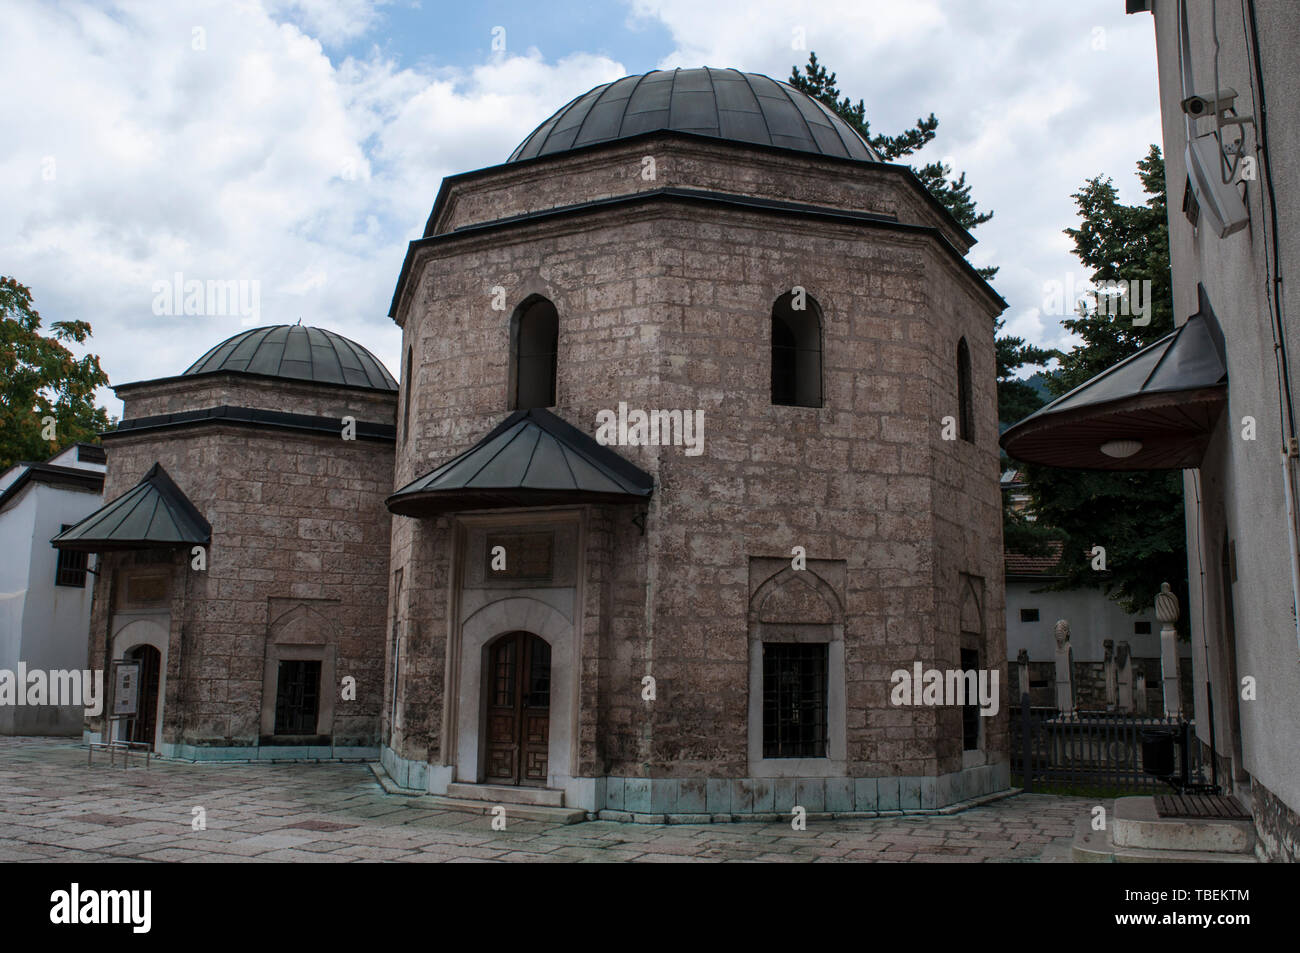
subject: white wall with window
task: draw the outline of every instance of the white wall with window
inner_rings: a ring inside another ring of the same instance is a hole
[[[60,554],[49,543],[64,527],[77,523],[102,505],[103,451],[76,444],[41,464],[18,464],[0,477],[0,555],[0,669],[16,672],[21,661],[28,670],[83,670],[87,664],[87,644],[92,588],[87,568],[94,569],[94,557],[76,559],[74,554],[65,555],[60,573]],[[79,708],[0,706],[0,734],[80,735],[84,716]]]
[[[1055,656],[1054,626],[1058,620],[1065,619],[1070,623],[1072,647],[1076,661],[1101,661],[1104,657],[1104,640],[1113,639],[1115,643],[1128,642],[1133,656],[1139,658],[1160,657],[1160,625],[1153,610],[1131,616],[1100,590],[1079,589],[1057,592],[1040,591],[1047,582],[1035,580],[1031,582],[1007,581],[1006,588],[1007,652],[1009,660],[1015,661],[1021,649],[1027,649],[1032,661],[1052,661]],[[1190,654],[1190,645],[1181,643],[1181,655]]]

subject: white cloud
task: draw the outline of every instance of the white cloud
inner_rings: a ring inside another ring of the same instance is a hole
[[[176,374],[211,345],[246,326],[239,317],[153,315],[154,283],[181,274],[186,281],[259,281],[261,324],[303,322],[328,327],[366,344],[396,372],[400,332],[385,315],[408,240],[419,236],[442,176],[504,161],[516,144],[561,103],[626,71],[608,58],[581,54],[548,64],[536,53],[497,57],[470,70],[407,70],[379,56],[332,65],[317,38],[278,18],[288,6],[208,2],[185,5],[123,3],[106,10],[76,3],[54,8],[27,2],[10,11],[0,44],[5,73],[0,98],[0,178],[8,196],[0,223],[0,255],[9,271],[30,286],[46,320],[77,317],[92,321],[91,346],[115,383]],[[371,21],[362,4],[293,3],[294,22],[317,28],[328,43],[359,34]],[[105,392],[111,413],[121,405]],[[52,156],[53,179],[42,177]]]
[[[1037,0],[913,0],[907,3],[863,2],[791,4],[785,0],[727,0],[706,4],[690,0],[632,0],[638,17],[663,21],[677,46],[660,66],[732,66],[786,79],[793,64],[804,65],[812,49],[851,101],[864,100],[873,133],[896,133],[933,111],[940,119],[937,138],[915,158],[924,162],[950,155],[969,183],[980,210],[994,210],[995,218],[973,230],[979,242],[970,256],[974,264],[1001,266],[993,285],[1008,300],[1007,323],[1036,344],[1067,347],[1071,339],[1054,316],[1029,316],[1041,303],[1043,283],[1080,268],[1061,229],[1078,224],[1072,195],[1093,175],[1111,175],[1124,202],[1144,201],[1134,168],[1151,143],[1161,143],[1153,27],[1149,14],[1125,15],[1122,3],[1105,0],[1074,4],[1042,3]],[[793,28],[803,27],[807,49],[791,49]]]
[[[239,317],[157,317],[151,312],[153,282],[173,278],[260,281],[262,323],[318,323],[363,342],[396,372],[399,334],[385,314],[407,242],[419,235],[443,176],[501,162],[528,132],[572,97],[629,71],[607,57],[583,51],[549,62],[536,51],[493,55],[471,68],[405,67],[381,54],[331,61],[327,51],[383,28],[385,8],[358,0],[194,0],[188,3],[47,4],[22,0],[9,6],[0,40],[0,186],[0,256],[5,269],[32,287],[46,319],[85,318],[95,327],[91,344],[115,383],[177,373],[210,345],[243,327]],[[1125,16],[1115,0],[1069,6],[1018,0],[810,3],[803,7],[773,0],[629,0],[629,20],[663,22],[675,44],[660,64],[735,66],[782,78],[814,48],[850,97],[865,99],[873,130],[896,133],[932,110],[942,119],[938,136],[921,158],[951,155],[994,220],[978,228],[973,262],[1003,267],[994,284],[1009,302],[1008,323],[1039,344],[1065,343],[1058,317],[1040,314],[1043,283],[1078,267],[1060,230],[1076,221],[1071,194],[1092,174],[1111,174],[1128,202],[1141,200],[1133,165],[1160,136],[1150,15]],[[600,48],[602,37],[578,37],[579,49]],[[800,29],[807,49],[791,48]],[[1106,49],[1092,49],[1099,29]]]

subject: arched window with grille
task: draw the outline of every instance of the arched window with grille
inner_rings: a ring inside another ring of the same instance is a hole
[[[957,351],[957,379],[959,410],[959,436],[965,441],[974,442],[974,419],[971,383],[971,368],[969,348],[964,337],[959,340]]]
[[[525,300],[516,310],[512,319],[511,336],[511,397],[513,409],[549,408],[556,404],[557,357],[558,353],[558,316],[555,306],[546,298],[534,295]]]
[[[771,401],[773,405],[823,407],[822,373],[822,324],[820,307],[813,298],[800,291],[797,297],[794,292],[787,292],[777,299],[773,307],[771,325]]]

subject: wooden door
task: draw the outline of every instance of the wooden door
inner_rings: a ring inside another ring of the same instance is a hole
[[[487,725],[485,780],[489,783],[546,786],[548,771],[550,659],[550,646],[537,636],[524,632],[513,632],[498,639],[489,650]]]
[[[152,646],[144,645],[132,650],[127,657],[140,662],[139,691],[136,717],[132,720],[129,740],[147,744],[151,746],[155,743],[161,656],[159,651]]]

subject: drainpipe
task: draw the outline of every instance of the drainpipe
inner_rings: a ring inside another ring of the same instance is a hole
[[[1296,521],[1296,499],[1293,460],[1295,456],[1295,439],[1291,438],[1282,453],[1282,459],[1290,560],[1291,580],[1293,595],[1293,612],[1295,619],[1297,649],[1300,650],[1300,542],[1297,538]]]

